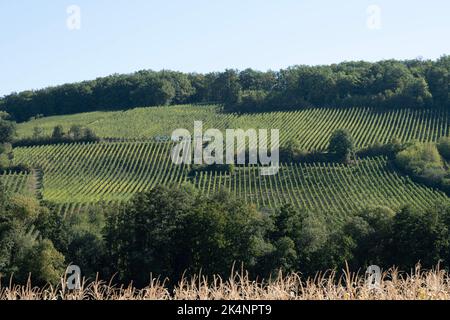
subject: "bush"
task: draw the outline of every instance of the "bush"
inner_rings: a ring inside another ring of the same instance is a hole
[[[386,144],[382,144],[378,141],[373,144],[366,147],[358,151],[357,154],[359,157],[365,157],[386,156],[390,158],[394,158],[400,151],[404,150],[405,146],[398,139],[394,138],[390,142]]]
[[[0,170],[4,170],[10,167],[11,167],[13,158],[12,146],[8,143],[6,144],[0,144]]]
[[[6,120],[6,116],[3,117],[5,118],[0,117],[0,143],[10,143],[13,139],[16,133],[16,126],[14,122]]]
[[[443,162],[441,157],[435,145],[430,143],[413,143],[404,150],[398,153],[396,157],[396,161],[399,165],[407,170],[419,175],[423,174],[426,169],[443,169]]]
[[[189,174],[192,177],[201,172],[214,172],[227,173],[231,175],[234,174],[235,168],[236,167],[232,164],[214,164],[210,165],[192,165]]]
[[[421,182],[433,187],[443,187],[444,179],[448,174],[441,156],[435,144],[431,143],[421,143],[415,142],[406,147],[403,151],[401,151],[396,155],[395,162],[400,168],[411,174]]]
[[[63,138],[65,134],[64,131],[63,127],[60,125],[58,125],[54,127],[52,133],[51,138],[55,140],[58,140]]]
[[[437,146],[440,153],[446,160],[450,160],[450,137],[441,137],[439,140],[438,144]]]
[[[239,104],[231,106],[232,110],[227,111],[250,112],[256,112],[264,110],[265,103],[267,96],[267,92],[263,90],[246,90],[242,92],[241,100]]]
[[[292,140],[292,139],[288,141],[280,148],[280,160],[283,162],[288,162],[286,163],[294,162],[298,161],[298,159],[306,154],[306,152],[302,150],[298,141],[296,140]]]
[[[65,271],[65,263],[64,256],[59,252],[55,248],[50,240],[45,239],[38,242],[39,243],[26,253],[21,269],[26,271],[31,275],[35,283],[47,284],[48,283],[56,285],[60,282],[61,277]]]

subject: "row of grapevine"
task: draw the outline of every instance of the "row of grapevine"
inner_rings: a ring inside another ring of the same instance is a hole
[[[181,183],[186,179],[188,169],[183,166],[173,166],[170,157],[171,144],[135,142],[126,142],[122,143],[99,143],[65,144],[49,146],[19,148],[15,149],[16,161],[29,164],[30,166],[39,167],[43,172],[43,185],[42,192],[45,199],[60,203],[69,202],[91,202],[117,200],[127,200],[135,193],[151,189],[157,184]]]
[[[448,201],[446,194],[423,186],[412,181],[409,177],[398,174],[389,164],[386,159],[381,157],[359,160],[356,165],[350,166],[335,163],[291,164],[283,164],[278,174],[271,176],[261,176],[259,167],[254,165],[238,166],[233,174],[217,171],[199,172],[193,177],[189,176],[190,167],[186,165],[174,165],[170,160],[171,143],[140,142],[88,143],[19,148],[15,150],[16,161],[25,163],[41,169],[43,173],[43,186],[41,191],[45,199],[60,204],[72,203],[72,207],[62,206],[64,212],[71,212],[86,203],[109,202],[120,202],[130,199],[135,193],[148,190],[159,184],[182,183],[189,180],[204,193],[211,194],[221,189],[225,189],[249,202],[261,207],[274,208],[283,203],[291,203],[297,207],[320,211],[351,212],[369,205],[384,205],[394,208],[409,204],[419,207],[427,207],[438,201]]]
[[[23,173],[11,172],[6,172],[0,175],[0,182],[7,192],[12,193],[24,194],[31,195],[34,190],[33,189],[35,184],[35,180],[32,174],[21,172]]]
[[[248,201],[263,207],[275,207],[283,203],[291,203],[298,207],[305,208],[311,210],[341,212],[351,212],[372,205],[383,205],[393,208],[398,208],[407,204],[423,208],[431,206],[437,201],[448,201],[447,197],[442,192],[428,188],[413,182],[409,177],[400,176],[388,164],[385,158],[374,158],[362,160],[356,165],[351,167],[340,164],[302,164],[282,165],[279,174],[271,176],[259,176],[259,170],[256,166],[238,167],[234,176],[218,172],[210,172],[198,174],[195,181],[197,187],[208,193],[212,190],[226,189]]]
[[[173,131],[178,128],[185,128],[193,132],[194,121],[202,121],[204,130],[211,128],[216,128],[224,131],[228,129],[280,129],[281,144],[293,138],[298,141],[303,149],[310,150],[321,150],[326,149],[331,132],[339,128],[347,128],[354,137],[357,147],[363,147],[377,142],[385,143],[395,138],[405,141],[416,139],[422,141],[436,141],[440,136],[449,136],[449,110],[408,109],[408,108],[381,111],[373,108],[310,108],[292,111],[271,112],[252,114],[239,114],[221,113],[219,108],[215,106],[173,106],[171,107],[153,107],[114,112],[98,112],[65,116],[59,116],[39,119],[19,125],[19,136],[31,136],[34,127],[39,126],[43,128],[46,134],[50,134],[52,129],[55,125],[62,124],[67,128],[72,124],[79,124],[92,128],[100,137],[120,138],[124,137],[150,140],[162,136],[170,136]]]

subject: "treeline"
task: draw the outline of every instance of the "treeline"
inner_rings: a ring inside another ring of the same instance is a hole
[[[12,168],[13,159],[14,157],[13,153],[12,144],[15,134],[16,130],[16,126],[15,122],[9,120],[9,116],[7,113],[0,111],[0,172],[8,168],[8,169]]]
[[[229,70],[205,74],[176,72],[172,71],[140,71],[132,74],[114,75],[94,80],[31,91],[10,94],[0,99],[0,110],[4,110],[11,114],[16,121],[25,121],[33,117],[76,113],[100,110],[115,110],[146,106],[195,103],[222,103],[227,111],[252,112],[318,106],[340,107],[345,106],[372,106],[383,108],[409,107],[414,108],[441,108],[450,106],[450,56],[444,56],[436,61],[426,60],[409,60],[403,61],[389,60],[372,63],[360,61],[321,66],[296,66],[278,71],[261,72],[249,69],[243,71]]]
[[[79,265],[85,278],[95,279],[97,272],[102,279],[109,279],[114,276],[114,283],[132,283],[139,287],[148,285],[151,277],[169,277],[174,285],[184,273],[187,277],[194,274],[229,276],[233,265],[249,270],[251,275],[267,278],[280,270],[301,272],[306,276],[332,268],[342,270],[346,262],[355,270],[374,264],[384,267],[395,265],[404,270],[412,268],[419,260],[424,267],[434,267],[439,261],[444,268],[449,268],[450,244],[450,204],[441,204],[427,210],[405,207],[397,211],[384,207],[364,208],[354,215],[350,215],[341,223],[326,221],[326,214],[295,209],[289,203],[274,211],[262,212],[227,193],[204,196],[192,186],[160,186],[148,192],[136,195],[125,207],[108,208],[100,206],[65,217],[59,214],[57,208],[49,204],[39,204],[35,199],[14,195],[6,195],[0,187],[0,281],[8,282],[13,273],[15,282],[26,282],[31,272],[33,284],[57,283],[69,263]]]

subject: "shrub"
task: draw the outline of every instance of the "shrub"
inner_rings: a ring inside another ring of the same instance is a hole
[[[445,159],[450,160],[450,137],[441,137],[439,141],[437,146],[440,153]]]
[[[205,172],[214,172],[227,173],[231,175],[234,174],[235,168],[236,167],[232,164],[214,164],[210,165],[192,165],[191,169],[189,173],[189,176],[195,176],[196,173]]]
[[[280,148],[280,160],[287,163],[292,162],[296,162],[300,156],[304,156],[305,152],[301,149],[299,142],[296,140],[290,140],[286,142],[284,146]]]
[[[398,153],[396,157],[396,162],[402,167],[406,169],[414,172],[420,174],[427,168],[435,168],[433,169],[443,168],[443,162],[441,157],[435,145],[430,143],[414,143],[408,147],[404,150]]]
[[[416,143],[411,144],[404,150],[398,153],[395,159],[396,164],[401,168],[420,180],[432,186],[437,187],[441,186],[443,180],[447,173],[441,156],[437,149],[436,145],[432,143]]]

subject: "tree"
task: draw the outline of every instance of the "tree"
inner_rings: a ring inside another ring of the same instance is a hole
[[[265,91],[269,91],[276,83],[276,73],[272,71],[264,72],[257,71],[249,68],[244,70],[239,73],[239,82],[243,90],[248,91],[246,90],[256,91],[260,90]]]
[[[319,66],[295,66],[275,72],[263,72],[247,69],[242,71],[230,70],[205,74],[188,74],[165,70],[160,71],[144,70],[129,74],[116,74],[90,81],[10,94],[0,99],[0,109],[9,112],[16,121],[25,121],[39,115],[67,114],[99,110],[114,110],[155,105],[210,102],[224,103],[227,110],[249,111],[272,110],[299,108],[306,106],[327,107],[358,107],[362,105],[378,108],[398,108],[409,107],[444,108],[450,106],[450,56],[444,56],[435,61],[417,59],[404,61],[388,60],[372,63],[361,61]]]
[[[440,211],[435,208],[424,210],[414,209],[410,207],[405,207],[394,217],[393,232],[393,250],[390,262],[402,268],[411,268],[419,261],[425,268],[430,268],[436,265],[441,259],[445,258],[449,248],[449,231],[445,218]]]
[[[352,252],[353,258],[351,262],[352,266],[356,268],[362,268],[372,264],[381,265],[390,259],[391,255],[390,247],[391,243],[393,222],[395,214],[390,208],[384,207],[375,207],[371,208],[366,208],[361,211],[343,227],[343,233],[353,244]]]
[[[266,273],[281,268],[288,271],[301,271],[307,273],[313,273],[325,265],[325,269],[329,267],[325,258],[322,254],[328,239],[329,233],[323,220],[305,211],[295,209],[291,204],[286,204],[276,211],[272,218],[273,222],[273,226],[269,236],[270,241],[273,245],[273,249],[266,261]]]
[[[39,284],[44,284],[48,282],[55,284],[60,280],[60,277],[63,273],[64,256],[55,249],[51,241],[45,238],[44,228],[36,227],[39,223],[39,217],[44,214],[46,209],[40,206],[39,202],[34,198],[18,195],[8,195],[0,185],[0,274],[3,278],[8,277],[14,274],[15,279],[22,283],[26,281],[31,273],[33,278]]]
[[[37,127],[33,127],[33,139],[37,140],[38,139],[41,137],[44,131],[42,127],[35,126]]]
[[[83,128],[79,125],[72,125],[69,130],[68,132],[69,136],[76,140],[78,140],[82,138],[83,136]]]
[[[10,116],[7,112],[3,111],[0,110],[0,119],[6,120],[10,119]]]
[[[441,137],[439,141],[437,146],[440,153],[446,160],[450,160],[450,137]]]
[[[291,139],[286,142],[284,146],[280,149],[280,157],[282,161],[289,162],[295,162],[300,154],[302,154],[302,151],[299,142],[296,140]]]
[[[14,158],[13,149],[10,143],[3,143],[5,144],[0,144],[0,170],[3,170],[11,166]]]
[[[215,92],[216,99],[222,102],[227,106],[233,106],[241,101],[241,86],[239,82],[239,75],[237,71],[232,69],[228,69],[219,75],[216,79],[213,84],[213,89]]]
[[[438,186],[446,176],[447,172],[444,166],[444,162],[435,144],[433,143],[410,143],[407,147],[396,155],[395,161],[398,166],[421,180],[434,186]],[[444,150],[443,145],[441,145],[441,150]]]
[[[89,141],[93,141],[98,140],[98,138],[94,131],[90,128],[84,128],[83,132],[84,138],[85,140]]]
[[[264,240],[264,230],[266,223],[261,215],[254,208],[234,199],[230,195],[220,194],[210,197],[204,197],[190,186],[179,187],[171,186],[167,187],[161,186],[148,192],[136,195],[129,205],[120,213],[113,213],[108,216],[105,237],[109,254],[112,258],[122,280],[133,280],[142,285],[148,283],[150,273],[168,278],[176,282],[185,271],[189,274],[202,270],[202,274],[220,274],[226,276],[231,270],[234,262],[251,270],[256,266],[259,258],[265,254],[267,246]]]
[[[55,249],[51,241],[47,239],[45,239],[38,242],[32,249],[27,252],[21,265],[22,272],[26,271],[31,275],[32,279],[35,284],[42,284],[44,285],[48,283],[55,285],[59,283],[65,271],[65,260],[63,255]]]
[[[64,131],[63,127],[60,125],[58,125],[54,127],[52,134],[52,139],[59,140],[63,138],[65,134]]]
[[[334,131],[330,139],[328,148],[328,152],[332,154],[340,161],[349,162],[350,158],[354,151],[354,141],[350,134],[347,130],[343,129],[339,129]]]
[[[14,122],[13,121],[5,120],[6,116],[3,112],[3,114],[0,118],[0,144],[13,142],[12,141],[15,134],[16,127]]]
[[[95,278],[98,274],[102,277],[110,277],[117,272],[108,266],[109,261],[106,255],[105,244],[103,236],[103,230],[105,227],[105,211],[110,210],[115,210],[116,208],[103,209],[103,203],[98,206],[93,206],[87,210],[83,210],[75,215],[71,215],[65,218],[63,223],[53,223],[49,229],[52,230],[58,230],[57,234],[64,237],[63,240],[67,244],[65,254],[67,263],[73,263],[79,266],[83,272],[83,276],[91,279]],[[64,225],[64,231],[59,233],[58,225]],[[52,219],[49,221],[57,221],[57,219]],[[51,238],[54,243],[56,242]]]
[[[13,152],[12,148],[11,143],[15,135],[16,129],[15,122],[8,120],[10,116],[6,113],[0,111],[0,171],[10,166],[13,159]]]
[[[139,106],[165,105],[170,104],[175,97],[176,93],[176,90],[174,86],[169,80],[155,76],[154,74],[150,74],[142,73],[141,75],[142,79],[134,90],[131,91],[130,95],[134,105]]]

